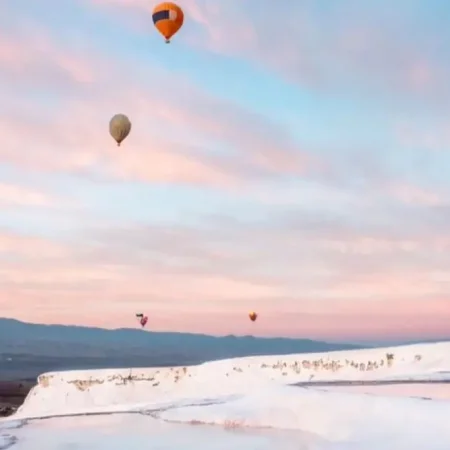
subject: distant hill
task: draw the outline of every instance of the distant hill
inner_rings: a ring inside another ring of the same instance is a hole
[[[162,366],[199,364],[206,361],[233,357],[317,352],[361,348],[368,346],[330,343],[305,339],[239,337],[233,336],[217,337],[199,334],[167,332],[154,332],[135,329],[124,329],[108,330],[99,328],[25,323],[17,320],[0,318],[0,379],[23,378],[34,377],[43,372],[53,370],[115,367]]]

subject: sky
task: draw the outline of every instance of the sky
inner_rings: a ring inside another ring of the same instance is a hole
[[[272,0],[178,0],[185,13],[185,25],[168,46],[154,28],[151,15],[156,2],[142,0],[2,0],[0,10],[0,316],[35,322],[85,325],[111,328],[136,326],[135,312],[149,315],[148,329],[224,334],[245,334],[337,340],[431,339],[450,335],[450,57],[449,4],[438,0],[286,0],[275,8]],[[119,149],[107,131],[109,120],[115,113],[127,114],[132,122],[132,132]],[[259,313],[254,324],[246,316],[252,309]]]

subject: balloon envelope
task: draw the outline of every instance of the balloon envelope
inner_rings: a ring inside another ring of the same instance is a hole
[[[161,35],[165,38],[167,43],[169,43],[171,38],[180,30],[184,22],[184,14],[181,8],[173,2],[163,2],[156,6],[153,11],[152,17],[154,25]]]
[[[256,320],[258,316],[256,312],[250,312],[249,315],[250,320],[252,321],[256,321]]]
[[[126,139],[129,134],[131,130],[131,123],[129,119],[126,115],[122,114],[117,114],[112,117],[109,123],[109,130],[110,134],[117,143],[118,146],[120,146],[122,142]]]

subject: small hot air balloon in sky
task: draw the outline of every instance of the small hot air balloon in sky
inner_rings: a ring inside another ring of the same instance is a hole
[[[110,134],[117,143],[118,146],[120,146],[122,142],[126,139],[129,134],[131,130],[131,123],[129,119],[126,115],[122,114],[117,114],[112,117],[109,123],[109,130]]]
[[[256,312],[252,311],[253,312],[250,312],[248,316],[249,316],[249,317],[252,322],[256,321],[256,320],[258,316]]]
[[[184,14],[181,8],[173,2],[163,2],[156,6],[153,11],[152,17],[154,25],[159,32],[165,39],[166,43],[170,43],[170,39],[180,30],[183,25],[184,19]]]
[[[145,327],[148,321],[148,317],[141,313],[137,314],[136,315],[136,316],[139,320],[141,327]]]

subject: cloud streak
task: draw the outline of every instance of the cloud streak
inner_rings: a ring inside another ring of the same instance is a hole
[[[361,323],[375,321],[365,331],[375,335],[382,333],[385,339],[406,338],[417,327],[425,337],[444,336],[449,315],[447,292],[450,259],[446,256],[450,241],[446,238],[418,234],[407,239],[401,235],[388,237],[374,230],[359,237],[354,228],[346,223],[333,222],[327,227],[316,228],[312,223],[301,228],[289,221],[274,224],[270,227],[249,223],[219,224],[218,220],[209,220],[209,226],[198,229],[163,226],[139,226],[86,230],[78,239],[60,247],[47,247],[38,260],[29,256],[37,251],[17,237],[3,240],[8,251],[16,251],[20,273],[13,267],[2,271],[3,283],[7,292],[22,298],[25,305],[38,301],[52,309],[55,296],[67,299],[69,306],[75,299],[84,308],[65,312],[65,322],[86,320],[90,324],[98,323],[99,313],[103,324],[113,327],[122,312],[124,322],[129,319],[130,309],[147,310],[162,321],[152,325],[157,329],[190,329],[188,324],[201,323],[200,317],[212,314],[219,325],[222,315],[230,320],[221,326],[224,332],[245,333],[249,325],[243,320],[247,310],[257,308],[263,318],[262,329],[252,330],[259,334],[285,334],[285,329],[298,336],[312,335],[329,339],[337,335],[346,339],[356,339],[365,330]],[[110,308],[115,314],[103,313],[104,308]],[[94,305],[90,300],[94,295],[97,300]],[[57,317],[62,317],[63,311],[59,311]]]
[[[0,184],[0,205],[5,206],[25,206],[48,207],[54,205],[55,199],[44,193],[25,188],[21,186],[17,186],[9,184]]]
[[[36,88],[53,89],[57,86],[69,90],[70,95],[61,99],[64,105],[64,112],[59,112],[53,107],[42,109],[42,104],[33,108],[28,105],[13,115],[10,110],[5,112],[2,123],[2,131],[9,145],[3,147],[3,159],[10,163],[27,164],[35,169],[88,171],[106,163],[108,175],[121,178],[213,185],[231,185],[250,177],[270,176],[289,172],[300,175],[308,170],[314,158],[303,151],[286,130],[260,115],[209,94],[181,77],[157,68],[152,72],[146,68],[137,80],[132,71],[122,69],[116,62],[103,60],[94,54],[84,57],[61,50],[43,32],[35,31],[26,43],[13,40],[3,42],[4,51],[0,53],[0,64],[4,76],[18,77],[22,83],[32,84]],[[106,151],[111,140],[107,134],[107,121],[118,106],[124,111],[132,111],[133,133],[129,140],[130,148],[122,152]],[[181,138],[177,140],[168,138],[179,132],[199,135],[206,142],[193,146]],[[40,147],[23,162],[19,148],[32,145]],[[148,86],[157,86],[163,79],[173,87],[168,93]]]
[[[301,2],[288,1],[288,7],[291,12],[280,24],[273,24],[273,5],[267,1],[248,0],[244,2],[232,1],[213,5],[206,0],[188,0],[183,3],[189,22],[185,40],[191,44],[225,55],[248,59],[280,73],[300,84],[327,91],[340,89],[344,86],[365,89],[389,89],[392,94],[401,92],[441,103],[450,100],[445,96],[445,85],[450,69],[443,58],[446,38],[427,16],[422,1],[399,2],[387,11],[375,2],[361,3],[349,0],[335,4],[329,1],[319,5],[312,0]],[[139,26],[151,16],[151,5],[142,0],[94,0],[91,4],[109,9],[112,13],[130,15],[130,20]],[[416,19],[421,13],[423,18],[420,30],[416,27]],[[435,10],[447,10],[444,5],[432,2]]]

